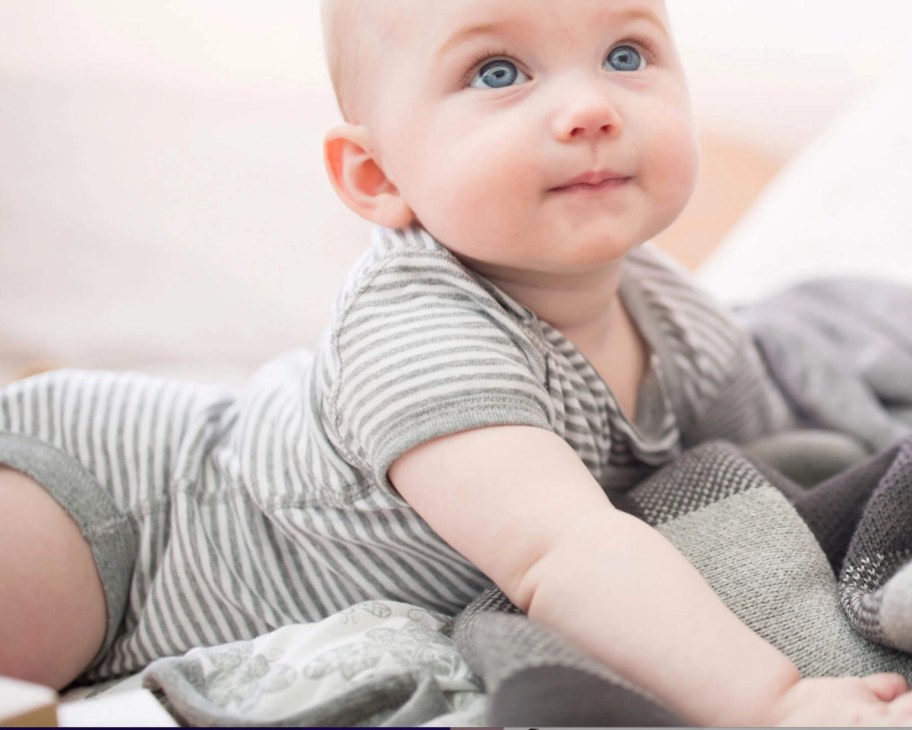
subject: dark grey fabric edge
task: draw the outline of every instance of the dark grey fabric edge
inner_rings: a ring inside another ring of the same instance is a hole
[[[541,726],[584,727],[615,726],[630,727],[677,727],[685,724],[679,717],[643,696],[578,667],[552,665],[524,669],[505,679],[491,698],[487,719],[495,727]]]

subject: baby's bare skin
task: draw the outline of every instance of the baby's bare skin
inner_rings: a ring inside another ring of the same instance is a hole
[[[106,606],[102,586],[90,548],[76,524],[44,489],[24,474],[5,467],[0,467],[0,587],[0,636],[0,675],[11,676],[61,689],[72,681],[91,661],[101,646],[106,626]]]

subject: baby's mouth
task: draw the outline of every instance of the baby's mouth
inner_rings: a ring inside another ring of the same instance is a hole
[[[549,192],[561,193],[566,192],[593,192],[613,189],[622,187],[633,178],[611,171],[590,171],[569,180],[560,185],[550,188]]]

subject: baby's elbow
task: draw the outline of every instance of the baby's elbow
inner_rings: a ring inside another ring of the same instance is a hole
[[[504,592],[519,609],[528,615],[532,612],[536,597],[541,589],[544,576],[548,573],[550,564],[554,557],[554,545],[549,542],[543,542],[529,547],[517,562],[508,579],[500,587]]]

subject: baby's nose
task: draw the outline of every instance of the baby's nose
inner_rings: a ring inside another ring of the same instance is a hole
[[[561,141],[567,141],[605,136],[615,133],[620,129],[621,119],[616,107],[605,89],[581,89],[577,86],[578,92],[564,98],[561,107],[555,115],[553,125],[555,137]]]

